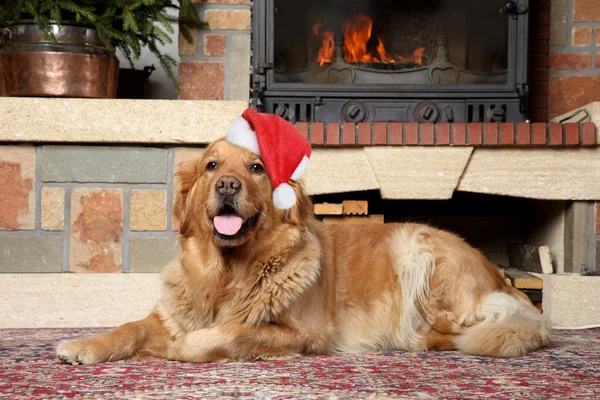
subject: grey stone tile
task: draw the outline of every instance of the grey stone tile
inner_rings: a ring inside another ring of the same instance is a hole
[[[567,24],[569,8],[568,5],[568,0],[552,0],[550,16],[551,20],[550,29],[550,45],[563,46],[567,45]]]
[[[249,89],[250,81],[248,70],[249,72],[250,54],[250,34],[242,34],[240,35],[233,35],[231,39],[231,50],[229,62],[229,72],[230,76],[229,93],[229,100],[238,100],[249,101]]]
[[[0,273],[58,273],[62,271],[63,245],[63,238],[60,236],[46,236],[42,237],[38,236],[4,236],[0,238]]]
[[[136,183],[167,183],[167,153],[165,149],[134,147],[75,146],[44,146],[42,158],[42,181],[47,182],[73,182]]]
[[[132,273],[149,272],[160,272],[166,264],[176,257],[179,253],[179,246],[176,238],[130,238],[130,270]]]

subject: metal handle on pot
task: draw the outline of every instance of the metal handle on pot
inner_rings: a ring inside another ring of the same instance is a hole
[[[6,28],[1,28],[0,31],[0,48],[6,40],[6,39],[10,40],[12,37],[12,32],[10,29]]]

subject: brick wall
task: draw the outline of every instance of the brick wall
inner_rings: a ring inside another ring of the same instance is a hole
[[[29,272],[157,272],[178,253],[175,228],[171,216],[173,193],[172,175],[180,165],[199,156],[202,148],[164,148],[104,146],[25,146],[0,146],[0,226],[0,273]]]
[[[549,117],[552,118],[594,101],[600,100],[600,0],[552,0],[550,39],[549,67],[550,71],[549,84]]]
[[[194,43],[188,43],[183,37],[179,37],[179,53],[181,60],[179,67],[179,77],[181,85],[180,99],[209,100],[249,100],[250,64],[250,28],[251,23],[250,0],[194,0],[204,21],[209,22],[209,28],[202,30],[195,30],[190,33],[196,39]]]

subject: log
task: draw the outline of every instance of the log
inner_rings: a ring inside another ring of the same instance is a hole
[[[347,200],[349,201],[343,201],[343,215],[368,215],[368,201]]]
[[[515,268],[521,270],[548,274],[553,272],[550,250],[548,246],[542,246],[526,244],[510,244],[507,248],[511,268]]]

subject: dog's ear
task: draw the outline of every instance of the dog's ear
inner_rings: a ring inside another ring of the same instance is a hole
[[[175,195],[172,215],[179,225],[179,233],[184,236],[188,230],[191,218],[190,207],[188,200],[188,197],[198,178],[198,170],[199,160],[193,160],[195,161],[184,162],[176,173],[175,176]]]
[[[296,203],[291,209],[286,211],[287,219],[290,224],[299,227],[305,227],[309,219],[312,218],[314,211],[312,202],[305,190],[302,181],[290,181],[290,185],[294,190],[296,194]]]

